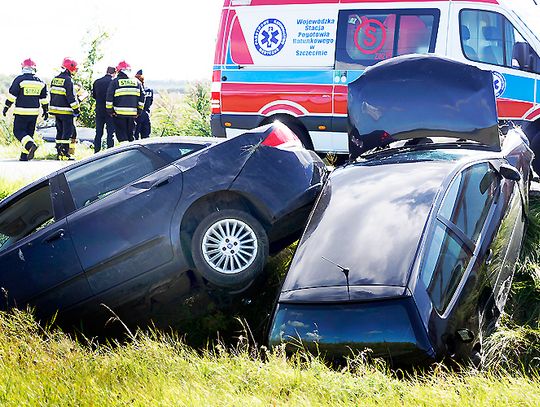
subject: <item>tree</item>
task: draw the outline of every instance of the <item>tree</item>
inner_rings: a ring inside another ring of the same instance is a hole
[[[95,65],[104,58],[102,50],[103,43],[109,38],[109,34],[105,31],[100,30],[97,35],[96,35],[88,41],[83,41],[83,46],[86,50],[86,56],[81,65],[82,66],[75,78],[75,82],[79,84],[91,95],[94,79]],[[77,121],[85,127],[95,127],[95,100],[89,96],[81,103],[80,116]],[[86,35],[91,36],[90,32]]]
[[[183,134],[187,135],[202,136],[208,137],[211,136],[210,117],[211,109],[210,90],[210,86],[208,82],[194,82],[190,87],[184,99],[185,106],[180,125]]]

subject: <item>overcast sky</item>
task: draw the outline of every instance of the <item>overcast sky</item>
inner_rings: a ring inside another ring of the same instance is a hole
[[[107,31],[112,36],[104,45],[105,57],[98,70],[102,72],[108,64],[115,66],[121,60],[126,59],[135,70],[143,67],[146,78],[151,80],[162,79],[210,79],[217,31],[223,0],[124,0],[116,1],[94,0],[0,0],[0,11],[2,18],[0,48],[0,74],[19,74],[21,61],[30,56],[38,63],[38,75],[46,77],[54,76],[64,57],[71,56],[80,62],[85,55],[81,46],[83,38],[92,38],[99,29]],[[531,23],[536,25],[536,31],[540,33],[540,7],[533,7],[533,0],[511,0],[512,7],[525,6]]]
[[[115,66],[122,58],[129,62],[134,70],[143,68],[147,79],[211,79],[215,43],[223,0],[145,0],[110,1],[98,0],[73,0],[69,1],[51,0],[0,0],[0,11],[2,18],[0,48],[0,74],[19,74],[21,61],[31,56],[38,65],[38,75],[52,77],[65,56],[72,56],[79,62],[83,59],[84,53],[81,44],[88,31],[97,32],[100,28],[110,33],[111,37],[104,45],[105,57],[99,70],[104,70],[109,63]]]

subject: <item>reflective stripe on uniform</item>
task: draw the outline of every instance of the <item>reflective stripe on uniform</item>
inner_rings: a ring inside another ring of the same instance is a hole
[[[36,116],[40,114],[40,112],[39,108],[31,108],[19,107],[15,107],[14,112],[15,115],[36,115]]]
[[[115,114],[116,113],[120,115],[132,116],[136,116],[137,114],[137,108],[123,107],[114,107]]]
[[[72,109],[79,109],[80,107],[80,105],[78,101],[76,101],[70,104],[70,105]]]
[[[56,114],[71,114],[73,113],[73,109],[69,107],[65,107],[55,106],[51,105],[50,107],[49,105],[49,113]]]
[[[139,102],[138,104],[140,110],[141,108],[141,111],[144,107],[144,102]]]
[[[20,82],[19,86],[22,88],[36,88],[40,90],[45,86],[45,84],[41,82],[37,81],[28,80],[24,80]]]
[[[123,89],[119,88],[115,90],[114,95],[115,97],[122,96],[140,96],[140,90],[138,89]]]
[[[28,142],[32,142],[33,143],[34,141],[32,137],[33,136],[27,135],[22,138],[21,143],[21,144],[24,148]]]
[[[106,108],[111,109],[113,108],[113,102],[111,102],[107,101],[106,104]]]
[[[51,86],[50,93],[53,94],[62,95],[66,95],[66,91],[65,88],[53,86],[52,88]]]
[[[15,102],[17,98],[17,97],[13,95],[10,93],[8,93],[7,96],[7,100],[9,100],[11,102]]]
[[[48,104],[48,99],[46,98],[42,98],[44,99],[40,99],[40,103],[41,105],[45,105]]]
[[[58,140],[57,138],[56,143],[57,144],[69,144],[70,142],[70,140]]]

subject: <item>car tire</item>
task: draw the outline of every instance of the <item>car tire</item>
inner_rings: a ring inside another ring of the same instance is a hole
[[[195,231],[192,241],[192,255],[195,266],[202,276],[211,283],[221,288],[238,290],[248,286],[262,273],[268,257],[269,249],[268,237],[260,222],[251,215],[241,210],[226,209],[211,214],[204,218]]]

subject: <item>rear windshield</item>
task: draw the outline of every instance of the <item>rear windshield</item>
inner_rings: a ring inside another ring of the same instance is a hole
[[[435,49],[435,44],[440,12],[436,9],[419,9],[415,10],[343,10],[339,12],[336,54],[336,68],[341,69],[353,68],[361,69],[386,59],[401,55],[416,53],[433,53]]]

